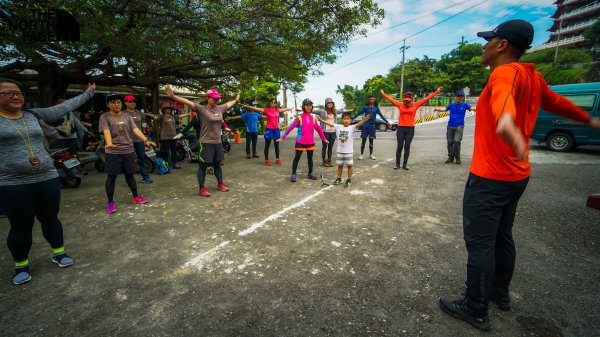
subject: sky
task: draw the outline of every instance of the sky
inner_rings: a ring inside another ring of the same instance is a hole
[[[309,98],[316,104],[324,104],[326,97],[332,97],[338,108],[343,108],[343,97],[336,93],[337,86],[352,85],[361,88],[366,80],[377,75],[387,75],[390,69],[401,62],[400,46],[405,38],[407,47],[405,59],[422,58],[425,54],[430,58],[437,59],[457,47],[463,36],[466,43],[486,43],[483,39],[476,37],[477,32],[491,30],[502,22],[513,19],[522,19],[530,22],[535,30],[533,48],[547,41],[550,35],[549,29],[553,22],[551,16],[556,10],[555,0],[377,0],[378,5],[385,10],[385,17],[380,25],[374,28],[369,28],[366,38],[356,37],[348,45],[345,51],[337,54],[337,62],[318,68],[324,75],[316,77],[311,76],[305,86],[305,91],[296,94],[298,107],[304,98]],[[294,106],[294,98],[288,90],[288,106]],[[389,29],[390,27],[418,18],[418,20]],[[439,24],[413,37],[409,37],[435,24]],[[368,55],[387,47],[388,48],[374,55]],[[282,102],[282,94],[277,98]],[[442,10],[453,5],[457,6]]]

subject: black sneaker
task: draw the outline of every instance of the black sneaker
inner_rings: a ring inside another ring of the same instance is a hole
[[[453,317],[460,319],[468,323],[481,330],[486,331],[490,330],[491,327],[488,315],[478,315],[471,309],[467,305],[466,300],[462,298],[455,300],[450,299],[446,297],[441,297],[439,300],[439,304],[442,310],[446,313]]]
[[[337,178],[334,182],[333,185],[340,185],[342,182],[341,178]]]
[[[349,179],[347,179],[344,185],[344,187],[350,187],[351,185],[351,180]]]
[[[510,303],[510,299],[509,295],[504,296],[492,293],[490,296],[490,302],[496,306],[498,308],[503,311],[509,311],[511,308]]]

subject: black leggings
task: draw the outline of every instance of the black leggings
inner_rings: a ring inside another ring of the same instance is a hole
[[[307,152],[308,168],[308,174],[312,173],[313,171],[313,150],[302,151],[296,150],[295,152],[295,156],[293,162],[292,170],[292,174],[296,175],[298,164],[303,152]]]
[[[7,240],[7,245],[15,262],[21,262],[27,260],[32,244],[32,230],[36,217],[41,224],[42,232],[44,237],[53,249],[63,247],[63,228],[58,216],[61,194],[59,177],[53,179],[31,184],[0,186],[0,206],[4,211],[10,223],[10,228]]]
[[[369,138],[369,152],[371,156],[373,152],[373,138]],[[367,138],[362,138],[361,147],[361,156],[364,152],[364,150]]]
[[[336,139],[336,133],[334,132],[324,132],[325,137],[329,142],[330,143],[322,142],[322,159],[325,160],[326,156],[326,151],[327,153],[327,158],[331,160],[333,147]]]
[[[109,202],[114,202],[114,196],[115,186],[117,175],[108,175],[105,185],[106,192]],[[138,196],[137,185],[133,174],[125,174],[125,178],[126,182],[130,189],[134,198]]]
[[[399,126],[397,129],[397,141],[396,162],[396,166],[400,166],[400,160],[402,152],[402,148],[404,147],[404,158],[403,165],[407,164],[410,153],[410,149],[413,138],[414,137],[415,129],[414,127]]]
[[[250,155],[250,146],[252,142],[252,153],[253,155],[257,153],[256,150],[256,146],[257,142],[258,134],[257,132],[246,132],[246,151],[247,155]]]
[[[200,188],[204,187],[205,183],[205,181],[206,171],[209,166],[212,166],[214,170],[214,173],[218,183],[222,183],[223,181],[223,177],[221,165],[221,162],[214,162],[211,164],[209,164],[201,162],[200,164],[199,162],[199,168],[197,172],[197,177],[199,188]]]
[[[163,153],[164,158],[163,159],[168,161],[171,165],[172,166],[176,164],[177,158],[176,152],[177,150],[177,140],[171,139],[172,140],[166,139],[168,140],[162,140],[160,141],[161,145],[161,150]]]
[[[265,160],[268,160],[269,150],[270,145],[272,140],[265,140],[265,146],[264,150]],[[276,159],[279,159],[279,143],[275,141],[274,144]]]

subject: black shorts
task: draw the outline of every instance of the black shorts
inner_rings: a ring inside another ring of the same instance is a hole
[[[135,152],[127,154],[114,154],[106,153],[105,165],[107,174],[112,175],[118,175],[119,173],[132,174],[136,171],[137,167],[137,158]]]
[[[224,151],[223,147],[221,143],[217,144],[202,143],[200,144],[199,159],[199,163],[211,164],[215,162],[220,162],[224,160]]]

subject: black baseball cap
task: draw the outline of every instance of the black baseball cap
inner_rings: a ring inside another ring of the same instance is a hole
[[[494,30],[490,31],[478,32],[476,36],[486,39],[488,41],[494,37],[505,39],[513,46],[522,50],[529,49],[533,40],[534,32],[533,26],[529,22],[518,19],[516,20],[511,20],[504,22],[497,26]]]

